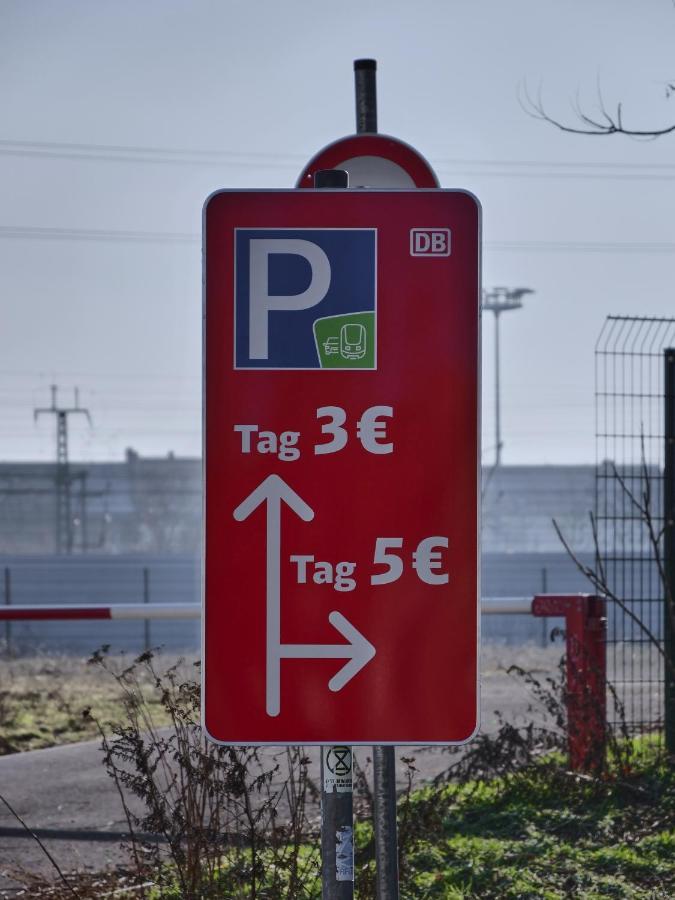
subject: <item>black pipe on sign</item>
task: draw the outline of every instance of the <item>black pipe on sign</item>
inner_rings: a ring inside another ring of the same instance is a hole
[[[377,133],[377,110],[376,77],[377,62],[373,59],[356,59],[354,63],[356,106],[356,133]]]

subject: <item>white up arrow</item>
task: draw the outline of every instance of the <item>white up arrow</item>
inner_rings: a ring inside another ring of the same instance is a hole
[[[271,716],[277,716],[280,711],[280,671],[282,658],[345,658],[349,660],[333,677],[328,684],[330,690],[339,691],[372,659],[376,651],[372,644],[338,611],[332,611],[327,619],[348,642],[347,644],[281,644],[280,632],[281,624],[280,570],[281,550],[281,504],[282,500],[306,523],[314,518],[314,512],[285,481],[272,473],[233,511],[234,518],[238,521],[243,521],[261,504],[266,503],[267,520],[266,581],[266,713]]]

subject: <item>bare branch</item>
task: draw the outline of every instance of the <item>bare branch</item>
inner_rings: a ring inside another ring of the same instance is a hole
[[[34,839],[53,866],[68,890],[77,900],[80,900],[80,895],[68,881],[63,872],[54,858],[35,832],[29,827],[23,819],[10,804],[4,796],[0,795],[0,800],[8,810],[12,816],[16,819],[29,835]]]
[[[664,664],[674,679],[675,677],[675,666],[658,640],[647,625],[632,611],[628,605],[613,592],[603,577],[590,567],[581,562],[565,538],[556,520],[552,519],[552,523],[557,535],[570,558],[584,577],[597,589],[604,598],[612,601],[632,620],[655,648],[664,661]],[[599,549],[596,543],[596,557],[599,557]]]
[[[638,501],[614,463],[612,463],[613,474],[626,496],[639,513],[647,529],[647,534],[653,557],[663,589],[665,610],[670,624],[671,631],[675,635],[675,605],[672,592],[672,588],[665,567],[661,550],[662,540],[667,529],[667,520],[662,527],[656,531],[654,518],[651,507],[652,494],[651,485],[651,477],[646,459],[644,432],[641,432],[641,469],[642,479],[644,483],[643,504]],[[598,563],[601,567],[601,561],[598,549],[599,545],[595,529],[593,535]]]
[[[632,128],[624,126],[622,104],[618,102],[615,114],[609,114],[601,94],[599,98],[600,108],[599,118],[590,115],[582,109],[578,94],[573,108],[582,125],[576,126],[568,124],[553,117],[546,111],[542,96],[541,85],[535,99],[531,94],[525,81],[518,87],[518,101],[524,112],[531,117],[547,122],[563,132],[591,136],[604,136],[616,134],[640,138],[654,138],[675,132],[675,123],[659,129],[642,129]],[[667,97],[675,89],[675,85],[667,85]]]
[[[606,577],[601,555],[599,552],[599,540],[597,530],[597,524],[593,513],[589,511],[589,516],[591,524],[594,546],[597,551],[595,555],[597,565],[600,578],[604,584],[608,584]]]
[[[645,500],[645,506],[641,505],[627,485],[624,478],[619,472],[614,462],[611,463],[614,478],[618,481],[620,486],[631,503],[640,514],[640,518],[644,520],[646,518],[648,506],[649,494],[646,492],[644,496]]]

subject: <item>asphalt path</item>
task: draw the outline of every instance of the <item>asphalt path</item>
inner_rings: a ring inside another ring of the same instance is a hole
[[[126,856],[120,845],[127,825],[117,788],[104,769],[99,740],[80,743],[0,757],[0,793],[47,848],[64,871],[97,871],[125,862]],[[543,711],[532,711],[533,696],[522,681],[507,674],[506,670],[514,661],[542,675],[554,673],[560,654],[560,647],[547,650],[507,648],[488,651],[483,656],[481,729],[492,733],[498,726],[497,709],[508,722],[524,722],[543,715]],[[15,873],[19,870],[51,876],[55,873],[43,850],[8,809],[0,803],[0,896],[11,896],[23,879]],[[400,788],[405,784],[407,768],[399,757],[414,757],[419,780],[429,780],[447,768],[450,759],[442,749],[430,747],[404,747],[397,752],[397,777]],[[319,783],[319,748],[308,748],[308,755],[312,760],[310,775]],[[355,748],[356,760],[365,768],[370,747]],[[284,758],[278,748],[265,748],[266,756]]]

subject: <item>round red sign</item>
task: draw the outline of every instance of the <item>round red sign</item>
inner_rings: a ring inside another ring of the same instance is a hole
[[[339,139],[321,150],[307,164],[296,183],[296,188],[313,188],[315,172],[325,169],[346,169],[349,173],[350,187],[396,188],[439,188],[439,182],[429,163],[411,146],[393,137],[381,134],[358,134]]]

